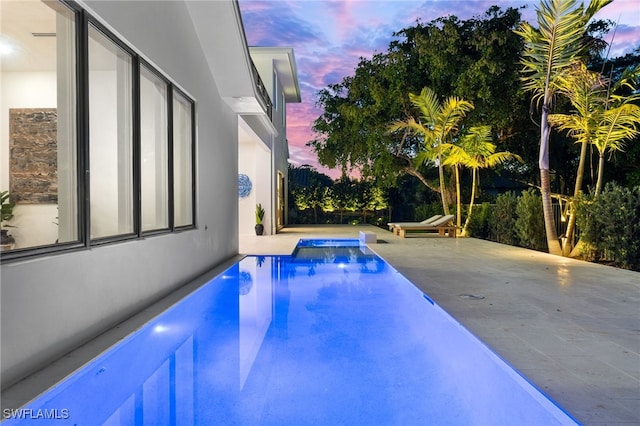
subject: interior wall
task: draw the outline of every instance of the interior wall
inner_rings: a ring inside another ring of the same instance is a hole
[[[2,386],[6,387],[109,328],[238,252],[237,176],[238,172],[238,132],[236,115],[221,100],[184,2],[91,1],[83,3],[134,47],[195,98],[197,114],[196,146],[197,229],[95,247],[90,250],[63,253],[5,264],[1,264],[1,362]]]
[[[1,124],[0,139],[0,166],[0,191],[10,190],[9,169],[9,158],[10,144],[9,108],[57,108],[56,77],[55,72],[3,72],[0,81],[0,120]],[[9,222],[13,227],[9,229],[10,233],[16,239],[16,248],[26,247],[53,243],[58,237],[58,228],[56,224],[58,213],[57,204],[18,204],[14,209],[14,218]]]

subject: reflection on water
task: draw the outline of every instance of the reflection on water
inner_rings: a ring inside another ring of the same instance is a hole
[[[51,424],[165,425],[399,424],[573,424],[571,418],[531,386],[436,305],[429,302],[414,286],[372,253],[355,245],[341,248],[303,246],[292,256],[247,257],[214,279],[27,407],[30,409],[69,409],[70,418],[54,420]],[[21,424],[15,420],[6,424]]]
[[[271,268],[272,258],[266,259],[264,256],[254,262],[243,262],[240,272],[241,288],[239,300],[239,339],[240,375],[240,389],[242,389],[264,339],[267,331],[272,321],[273,303],[273,285],[271,277]],[[249,290],[243,293],[242,277],[249,280],[249,284],[244,284],[244,288]]]

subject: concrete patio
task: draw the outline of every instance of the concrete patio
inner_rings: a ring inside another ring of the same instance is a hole
[[[445,238],[432,234],[401,238],[375,226],[292,226],[273,236],[245,236],[241,238],[240,252],[244,254],[290,254],[300,238],[358,237],[359,231],[376,232],[379,242],[369,246],[556,402],[584,425],[640,425],[640,273],[550,255],[543,253],[471,238]]]

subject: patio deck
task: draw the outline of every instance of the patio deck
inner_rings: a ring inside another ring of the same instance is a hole
[[[371,226],[291,226],[272,236],[243,236],[240,240],[240,252],[244,254],[290,254],[299,238],[358,237],[358,231],[375,232],[381,243],[368,245],[453,316],[584,425],[640,425],[640,273],[550,255],[534,251],[471,238],[445,238],[434,235],[403,239],[385,230]]]

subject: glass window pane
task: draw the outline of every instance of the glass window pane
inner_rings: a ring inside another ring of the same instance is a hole
[[[174,224],[176,227],[194,225],[193,212],[193,174],[192,161],[193,137],[192,133],[193,113],[193,104],[181,94],[174,92],[173,107],[173,153],[174,175]]]
[[[61,3],[34,1],[1,1],[0,6],[0,110],[0,191],[9,191],[10,203],[15,203],[11,218],[2,221],[2,250],[20,249],[78,241],[76,105],[76,78],[75,13]]]
[[[91,239],[133,233],[134,229],[133,212],[133,159],[132,136],[132,57],[91,25],[89,31],[89,76],[90,176]]]
[[[142,231],[164,229],[168,228],[168,138],[167,105],[167,84],[144,66],[140,66],[140,77],[141,157],[142,219]]]

